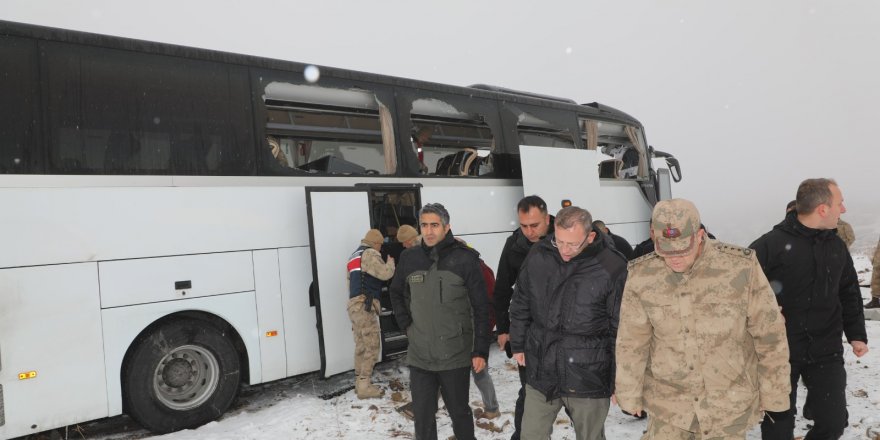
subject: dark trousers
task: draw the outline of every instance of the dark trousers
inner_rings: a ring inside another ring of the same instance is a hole
[[[790,397],[791,407],[787,412],[768,412],[761,424],[762,440],[791,440],[794,433],[798,379],[802,378],[807,389],[807,399],[813,419],[814,425],[806,435],[805,440],[833,440],[841,437],[848,423],[848,415],[845,396],[846,374],[842,358],[818,363],[791,363],[791,383],[792,389]]]
[[[514,424],[515,431],[511,437],[511,440],[520,440],[521,427],[525,406],[525,388],[527,376],[526,373],[526,367],[522,366],[518,366],[518,371],[521,385],[515,405]]]
[[[437,432],[436,413],[438,409],[438,390],[442,397],[452,422],[453,431],[457,440],[474,440],[474,424],[472,412],[469,403],[470,367],[439,371],[430,371],[410,366],[410,383],[413,407],[416,440],[437,440]]]

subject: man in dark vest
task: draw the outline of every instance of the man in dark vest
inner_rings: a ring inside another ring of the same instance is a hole
[[[349,299],[347,309],[351,321],[355,347],[354,357],[356,378],[355,390],[359,399],[375,398],[383,395],[384,391],[371,384],[372,370],[378,358],[380,347],[380,329],[377,315],[381,309],[379,297],[383,281],[390,279],[394,273],[395,265],[393,257],[389,257],[388,262],[383,261],[379,250],[384,240],[382,234],[377,229],[371,229],[365,236],[356,250],[350,257],[347,265],[349,282]]]

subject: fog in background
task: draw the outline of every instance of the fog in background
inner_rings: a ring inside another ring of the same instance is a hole
[[[581,103],[597,101],[625,111],[644,123],[650,145],[675,154],[682,163],[684,181],[673,186],[673,196],[692,199],[702,211],[704,223],[722,240],[746,245],[782,219],[785,204],[794,197],[798,183],[808,177],[833,177],[840,183],[849,212],[842,217],[854,226],[857,237],[856,250],[874,249],[880,230],[877,169],[880,155],[876,131],[880,98],[880,2],[847,0],[823,1],[778,0],[700,1],[606,1],[548,2],[447,0],[442,2],[382,1],[258,1],[156,0],[148,2],[83,0],[79,1],[0,0],[1,19],[312,63],[457,85],[483,83],[571,98]]]

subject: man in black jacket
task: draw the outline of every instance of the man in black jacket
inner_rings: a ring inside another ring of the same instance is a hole
[[[594,230],[603,232],[611,239],[616,250],[622,254],[628,260],[633,260],[633,248],[626,239],[611,232],[610,230],[602,220],[595,220],[593,223]]]
[[[527,366],[526,400],[522,428],[522,439],[545,439],[549,437],[559,409],[565,407],[568,411],[578,439],[604,439],[604,425],[613,392],[615,364],[614,354],[622,292],[627,275],[626,260],[593,230],[591,215],[584,209],[572,206],[560,210],[555,219],[555,232],[535,245],[529,253],[521,269],[510,308],[511,325],[510,342],[514,357],[520,365]]]
[[[455,438],[463,440],[474,440],[474,424],[468,398],[471,368],[478,373],[485,369],[490,341],[489,330],[489,304],[484,280],[479,264],[479,253],[454,239],[449,222],[449,215],[442,204],[426,204],[420,211],[419,216],[422,244],[403,250],[390,289],[390,294],[396,318],[401,329],[405,329],[409,342],[407,361],[410,367],[410,380],[415,428],[415,438],[421,440],[437,440],[436,418],[438,390],[442,396],[451,419]]]
[[[848,424],[845,397],[846,373],[844,367],[842,337],[844,333],[856,356],[861,357],[868,351],[866,330],[859,286],[852,259],[845,244],[835,233],[839,216],[846,211],[841,191],[833,179],[807,179],[797,189],[796,210],[788,213],[783,221],[749,246],[756,251],[757,257],[773,289],[785,320],[791,367],[791,410],[780,413],[768,413],[761,425],[763,439],[792,439],[798,379],[802,378],[807,388],[807,399],[815,424],[805,439],[838,439]]]
[[[509,311],[513,290],[523,262],[532,246],[547,235],[553,233],[553,216],[549,215],[545,201],[537,195],[531,195],[520,200],[517,205],[517,213],[520,227],[507,238],[500,257],[493,298],[496,320],[499,348],[508,352],[508,357],[512,356],[508,342],[510,324]],[[526,369],[523,365],[518,367],[521,385],[515,406],[514,421],[514,432],[510,440],[519,440],[525,399]]]

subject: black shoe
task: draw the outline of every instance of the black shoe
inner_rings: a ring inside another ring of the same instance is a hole
[[[397,411],[406,418],[410,420],[410,421],[414,421],[414,417],[413,406],[412,401],[402,406],[397,408]]]
[[[864,306],[865,309],[871,309],[880,308],[880,298],[876,297],[872,297],[872,299],[866,304]]]
[[[646,418],[647,416],[646,412],[643,409],[640,414],[641,415],[635,415],[624,410],[621,410],[624,414],[635,417],[635,418],[642,419]]]

